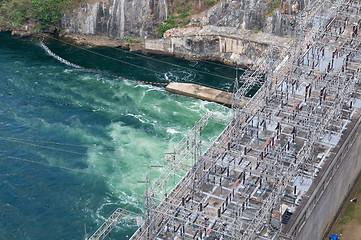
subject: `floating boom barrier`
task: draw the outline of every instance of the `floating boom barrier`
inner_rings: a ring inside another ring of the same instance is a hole
[[[45,45],[43,41],[41,41],[40,44],[45,51],[50,55],[52,56],[59,61],[69,66],[76,68],[83,69],[88,71],[91,69],[86,69],[78,65],[72,63],[62,58],[54,53]]]
[[[53,52],[46,46],[44,42],[45,38],[45,35],[44,35],[40,43],[41,47],[50,55],[59,61],[67,65],[75,68],[82,69],[82,70],[95,73],[110,77],[137,82],[137,83],[141,83],[153,85],[161,85],[165,86],[169,84],[168,83],[164,83],[152,82],[128,79],[118,75],[114,75],[106,73],[99,71],[93,69],[85,68],[76,64],[70,62],[62,58]]]

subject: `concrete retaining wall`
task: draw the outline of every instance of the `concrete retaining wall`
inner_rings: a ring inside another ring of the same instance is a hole
[[[285,227],[282,232],[292,235],[295,239],[304,240],[311,240],[322,239],[332,224],[345,199],[351,190],[359,175],[361,170],[361,124],[360,112],[354,118],[345,131],[342,136],[338,146],[334,148],[327,161],[307,193],[301,205],[297,209],[289,223]]]
[[[144,49],[146,52],[168,54],[189,59],[205,59],[219,61],[235,65],[237,64],[243,67],[250,67],[257,61],[262,58],[264,53],[268,46],[268,43],[256,41],[251,41],[250,39],[224,35],[214,35],[208,34],[206,35],[173,36],[161,39],[146,39],[144,45]],[[275,54],[278,56],[280,50]]]

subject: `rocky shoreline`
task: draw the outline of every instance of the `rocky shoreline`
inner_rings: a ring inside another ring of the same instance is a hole
[[[35,39],[40,39],[44,33],[50,35],[54,36],[59,37],[67,41],[72,42],[78,45],[87,45],[95,47],[119,47],[133,51],[144,51],[144,43],[140,42],[130,42],[126,40],[113,39],[109,37],[105,36],[96,35],[74,34],[65,34],[61,33],[59,34],[55,34],[54,31],[47,31],[43,33],[37,32],[35,30],[32,26],[24,25],[23,27],[15,29],[10,29],[0,25],[0,32],[8,32],[13,36],[17,36],[23,38],[27,37]]]
[[[14,36],[27,37],[33,37],[40,36],[40,34],[35,31],[35,26],[31,25],[25,25],[20,28],[11,29],[5,26],[5,24],[1,24],[0,22],[0,32],[7,32],[12,33],[10,34]]]
[[[96,47],[117,47],[133,51],[163,55],[168,55],[188,60],[195,60],[200,61],[205,60],[219,62],[227,65],[238,66],[244,68],[254,68],[258,61],[264,57],[264,52],[270,44],[276,49],[276,54],[271,58],[278,58],[278,56],[290,43],[292,39],[261,32],[255,33],[251,31],[243,30],[227,27],[206,26],[202,28],[198,27],[178,28],[168,30],[165,34],[163,38],[155,39],[116,39],[103,35],[89,34],[71,33],[64,31],[57,32],[55,28],[50,30],[45,33],[79,45],[86,45]],[[13,35],[38,39],[42,37],[43,33],[36,32],[34,25],[25,25],[18,29],[12,30],[0,27],[0,31],[5,31],[9,32]]]
[[[135,3],[129,0],[122,0],[106,1],[99,0],[95,1],[84,1],[75,9],[64,14],[57,24],[45,33],[58,37],[75,44],[99,47],[118,47],[139,52],[173,56],[177,58],[199,61],[203,60],[216,61],[229,65],[247,68],[256,68],[258,63],[266,57],[266,51],[271,54],[266,58],[277,59],[292,41],[296,21],[294,16],[302,9],[309,0],[302,0],[298,3],[293,4],[276,2],[270,2],[266,0],[256,0],[252,3],[246,1],[218,2],[211,8],[200,12],[190,10],[189,6],[179,9],[171,14],[171,2],[167,0],[160,1],[152,5],[146,0],[140,0]],[[21,37],[38,37],[43,35],[35,31],[35,20],[29,20],[25,25],[16,29],[5,29],[0,26],[0,30],[11,31],[11,35],[17,35]],[[181,19],[188,24],[180,24]],[[268,52],[268,46],[272,46],[272,50]],[[162,38],[156,38],[162,32]],[[165,28],[161,31],[161,26]]]
[[[141,42],[130,42],[126,40],[113,39],[106,36],[96,35],[71,34],[59,34],[59,37],[72,41],[79,45],[88,45],[96,47],[120,47],[125,49],[129,49],[131,51],[142,51],[144,48],[144,44]]]
[[[63,38],[68,41],[73,42],[79,45],[86,45],[96,47],[117,47],[129,50],[129,51],[133,51],[152,54],[163,55],[169,55],[174,57],[191,61],[200,61],[204,60],[218,62],[222,63],[226,65],[235,66],[237,65],[242,68],[247,68],[251,66],[244,64],[237,64],[227,59],[214,56],[202,56],[185,54],[177,53],[171,53],[167,51],[157,50],[150,49],[146,47],[147,40],[143,40],[142,42],[130,42],[126,40],[113,39],[106,36],[93,35],[73,34],[60,34],[59,36]],[[162,41],[162,39],[150,39],[150,41],[154,40],[155,41]]]

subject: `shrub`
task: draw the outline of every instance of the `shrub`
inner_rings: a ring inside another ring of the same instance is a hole
[[[134,40],[130,38],[127,38],[127,42],[132,43],[139,43],[142,41],[138,40]]]
[[[158,32],[160,37],[162,37],[166,31],[172,28],[174,28],[178,27],[178,24],[162,24],[158,26]]]
[[[28,15],[29,4],[30,6],[29,0],[13,0],[9,1],[3,1],[0,5],[0,14],[2,17],[2,21],[6,20],[10,22],[14,25],[17,26],[21,26],[25,21]]]
[[[270,1],[268,5],[271,10],[273,10],[277,8],[280,4],[280,2],[276,1],[271,1],[271,3]]]
[[[70,8],[74,3],[74,1],[68,0],[32,0],[31,3],[31,10],[32,16],[41,23],[39,24],[45,28],[51,24],[56,23],[62,17],[65,10]]]
[[[0,14],[2,17],[2,21],[9,21],[14,26],[21,26],[26,20],[31,18],[36,20],[38,24],[36,29],[40,31],[46,28],[50,25],[56,23],[63,15],[65,11],[71,9],[75,7],[77,2],[82,0],[4,0],[0,1]]]

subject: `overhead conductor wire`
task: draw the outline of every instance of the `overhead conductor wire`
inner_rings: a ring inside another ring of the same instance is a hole
[[[113,77],[126,80],[142,83],[154,85],[168,85],[168,83],[159,83],[147,81],[144,81],[128,79],[118,75],[114,75],[95,70],[82,67],[78,65],[70,63],[66,60],[61,58],[51,51],[44,43],[45,39],[45,35],[44,33],[41,43],[42,45],[49,54],[53,56],[59,60],[71,66],[104,75],[109,77]],[[69,45],[97,55],[115,61],[119,62],[138,68],[142,69],[162,75],[164,73],[155,70],[134,64],[102,54],[71,43],[62,40],[48,35],[46,37],[50,38]],[[229,80],[234,80],[233,78],[211,73],[205,71],[194,69],[176,64],[167,62],[138,54],[130,52],[129,53],[146,58],[159,62],[177,67],[190,70],[199,72],[208,75]],[[187,80],[207,87],[214,88],[220,90],[225,91],[225,89],[221,89],[205,84],[204,83],[200,84],[192,80]]]

